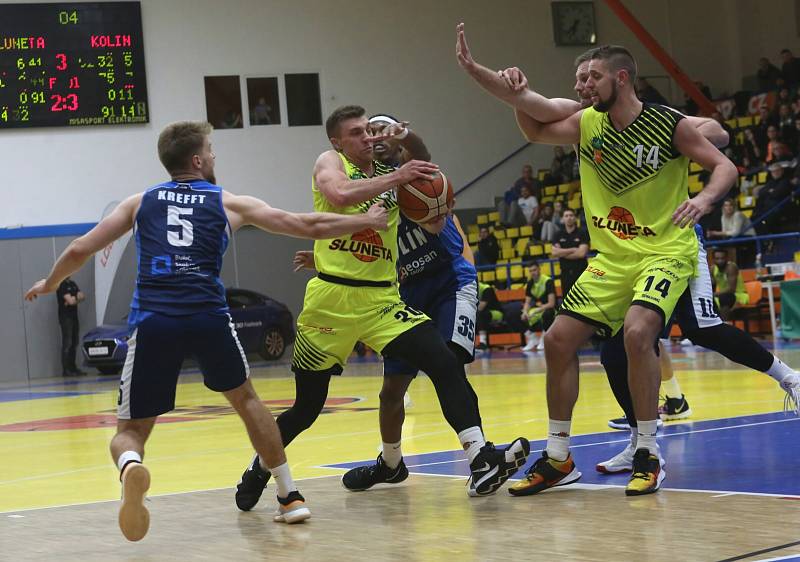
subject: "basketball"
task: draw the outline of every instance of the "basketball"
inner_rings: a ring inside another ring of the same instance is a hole
[[[417,179],[407,184],[401,185],[398,191],[398,200],[400,208],[404,215],[413,221],[420,223],[428,222],[448,212],[448,208],[453,199],[453,191],[452,186],[444,174],[439,171],[433,180]]]
[[[607,218],[610,220],[614,220],[621,223],[625,223],[632,224],[635,222],[632,214],[626,209],[622,207],[613,206],[610,211]]]

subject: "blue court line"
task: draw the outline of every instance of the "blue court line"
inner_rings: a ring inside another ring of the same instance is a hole
[[[796,454],[797,435],[800,430],[800,419],[788,411],[680,424],[666,426],[660,434],[659,441],[661,451],[667,462],[664,488],[713,492],[767,494],[783,496],[800,496],[800,483],[796,476],[800,471],[800,455]],[[629,478],[629,474],[604,475],[595,471],[595,465],[619,453],[628,444],[628,434],[616,431],[573,436],[571,440],[571,450],[577,466],[582,473],[581,483],[624,486]],[[452,450],[406,456],[404,460],[410,471],[416,474],[452,476],[468,476],[469,470],[463,451]],[[531,441],[532,454],[526,467],[532,464],[546,445],[546,440]],[[326,468],[348,469],[375,461],[364,461],[332,464],[322,466]]]
[[[81,391],[44,392],[9,391],[4,391],[0,390],[0,403],[6,402],[22,401],[40,399],[77,396],[95,394],[95,392]]]

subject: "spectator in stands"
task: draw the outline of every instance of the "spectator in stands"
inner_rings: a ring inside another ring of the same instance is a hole
[[[757,143],[762,150],[762,161],[768,139],[767,134],[768,127],[772,125],[777,125],[777,115],[772,114],[766,104],[759,107],[759,122],[754,128],[754,132]]]
[[[776,90],[782,82],[782,76],[780,70],[765,57],[759,58],[759,68],[757,72],[758,90],[761,92]]]
[[[650,84],[646,78],[640,77],[636,77],[635,90],[639,99],[644,102],[648,102],[662,105],[669,106],[668,102],[656,88]]]
[[[505,192],[503,202],[498,204],[498,211],[500,215],[500,221],[507,226],[519,226],[526,224],[523,216],[518,206],[518,201],[522,192],[522,187],[528,187],[533,195],[538,201],[541,197],[541,182],[533,176],[533,167],[529,164],[525,164],[522,169],[522,176],[516,180],[511,188]]]
[[[784,82],[784,86],[790,89],[795,89],[800,83],[800,60],[796,59],[789,49],[783,49],[781,52],[782,63],[781,72]]]
[[[699,110],[699,106],[697,104],[688,94],[685,94],[685,112],[687,115],[696,116]],[[695,81],[694,84],[708,100],[712,99],[710,88],[700,81]]]
[[[545,176],[544,185],[552,185],[571,182],[573,175],[573,165],[575,156],[572,151],[565,152],[564,148],[560,146],[554,146],[554,157],[551,163],[550,172]]]
[[[530,188],[527,186],[523,186],[521,190],[521,195],[517,202],[517,204],[523,215],[525,220],[525,224],[532,225],[538,217],[539,213],[539,203],[536,197],[531,192]]]
[[[499,259],[500,251],[499,245],[497,239],[487,226],[480,226],[479,233],[478,250],[475,254],[476,266],[488,265],[495,265]]]
[[[782,144],[779,134],[779,130],[777,125],[769,125],[767,129],[767,139],[764,162],[769,163],[776,159],[776,155],[774,154],[777,145]]]
[[[775,162],[768,167],[770,178],[766,184],[755,188],[756,204],[752,216],[760,218],[763,214],[777,206],[792,192],[792,186],[782,164]],[[780,211],[772,213],[767,217],[753,225],[760,235],[778,233],[782,221]]]
[[[744,143],[743,147],[744,157],[748,158],[751,163],[755,163],[762,162],[765,151],[758,139],[754,128],[747,128],[744,132]]]
[[[529,276],[525,291],[525,297],[521,317],[526,326],[525,334],[526,344],[521,351],[543,350],[543,335],[552,323],[555,317],[556,295],[554,282],[549,276],[542,274],[538,263],[534,261],[529,266],[528,270]],[[541,337],[536,339],[534,331],[541,331]]]
[[[562,294],[562,299],[566,296],[572,286],[588,264],[586,257],[589,249],[589,239],[588,232],[583,228],[578,228],[575,211],[567,207],[562,214],[563,227],[556,236],[552,249],[552,257],[559,258]]]
[[[503,309],[495,291],[490,285],[479,282],[478,286],[479,296],[479,301],[476,319],[476,326],[478,334],[478,344],[475,348],[482,349],[488,349],[488,333],[492,323],[496,323],[502,321],[503,317]]]
[[[788,145],[782,142],[779,142],[774,145],[772,152],[772,162],[782,162],[790,167],[794,167],[794,163],[792,161],[794,157]]]
[[[795,121],[791,106],[789,103],[781,103],[778,112],[778,121],[777,125],[779,130],[779,136],[783,142],[790,146],[794,146],[797,142],[797,138],[794,120]]]
[[[736,304],[745,305],[750,301],[741,275],[738,266],[732,261],[728,261],[728,252],[724,249],[716,248],[713,254],[712,281],[715,287],[715,298],[722,320],[728,320],[732,309]]]
[[[554,201],[553,206],[553,214],[552,221],[555,227],[560,230],[563,226],[562,218],[564,209],[565,208],[564,203],[562,200],[559,199]]]
[[[755,161],[746,153],[742,157],[740,165],[736,167],[741,177],[739,188],[741,194],[748,196],[750,196],[752,189],[758,184],[757,175],[763,169],[759,163]]]
[[[553,242],[557,233],[557,229],[552,221],[553,215],[553,205],[551,202],[547,202],[540,208],[538,216],[534,222],[532,222],[534,238],[540,240],[547,242]]]
[[[710,230],[706,233],[709,239],[719,239],[732,238],[740,236],[752,236],[756,233],[751,227],[749,220],[741,211],[737,210],[737,205],[735,200],[731,198],[726,198],[722,205],[721,226],[721,230],[718,231]]]

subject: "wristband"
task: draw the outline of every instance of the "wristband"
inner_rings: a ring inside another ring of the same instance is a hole
[[[402,131],[402,132],[395,135],[394,136],[395,139],[401,140],[405,139],[408,135],[410,129],[406,127]]]

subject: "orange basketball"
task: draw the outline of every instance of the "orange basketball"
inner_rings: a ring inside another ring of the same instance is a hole
[[[398,201],[400,209],[406,217],[416,222],[423,223],[428,222],[448,212],[448,207],[453,201],[453,189],[445,175],[438,171],[436,177],[432,180],[417,179],[407,184],[401,185],[398,190]]]
[[[632,214],[626,209],[622,207],[614,206],[610,210],[607,218],[610,220],[614,220],[621,223],[634,224],[634,218]]]
[[[365,262],[372,262],[379,258],[376,257],[371,253],[372,247],[377,246],[382,247],[383,243],[382,239],[378,233],[371,229],[364,229],[366,230],[359,231],[351,235],[351,239],[355,242],[361,242],[365,244],[354,246],[353,255],[359,260]]]

